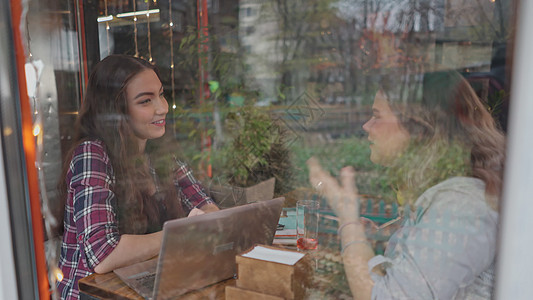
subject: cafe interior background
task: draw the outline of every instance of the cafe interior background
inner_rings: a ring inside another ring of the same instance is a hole
[[[156,65],[159,69],[170,110],[167,119],[167,129],[198,177],[210,191],[229,193],[221,206],[228,207],[245,203],[243,188],[258,185],[266,189],[266,195],[286,197],[286,206],[294,206],[295,201],[314,193],[308,182],[305,161],[312,156],[318,157],[333,174],[346,165],[353,165],[358,173],[357,182],[368,217],[396,217],[395,194],[383,169],[370,162],[368,143],[361,126],[370,117],[373,94],[380,77],[386,74],[397,74],[406,87],[405,95],[410,98],[422,93],[425,80],[441,70],[457,70],[469,80],[503,129],[507,131],[516,7],[513,0],[228,0],[29,0],[11,2],[12,30],[19,70],[23,69],[28,96],[20,95],[29,105],[21,105],[23,143],[18,145],[33,154],[36,171],[21,175],[38,184],[30,192],[32,211],[26,206],[26,213],[33,217],[20,232],[39,229],[46,233],[40,239],[35,232],[21,234],[31,242],[17,241],[33,260],[24,264],[24,255],[14,256],[16,264],[31,270],[17,279],[32,281],[37,291],[19,289],[20,296],[50,293],[49,284],[58,279],[54,212],[58,209],[56,186],[64,154],[71,145],[74,121],[82,100],[88,76],[96,63],[107,55],[121,53],[141,57]],[[333,298],[350,296],[338,250],[324,254],[317,293]],[[323,221],[323,228],[336,228],[334,217]],[[31,126],[31,139],[28,143],[23,130]],[[374,246],[383,249],[384,241],[376,240]]]

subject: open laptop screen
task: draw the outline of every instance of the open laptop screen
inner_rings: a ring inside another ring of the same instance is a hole
[[[168,221],[164,224],[163,242],[158,262],[154,292],[154,298],[163,299],[183,294],[232,277],[236,274],[235,256],[249,249],[255,244],[271,245],[273,240],[280,215],[284,198],[274,199],[240,206],[198,216]]]

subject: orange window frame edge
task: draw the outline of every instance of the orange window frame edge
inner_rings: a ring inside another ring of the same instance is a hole
[[[33,235],[33,241],[38,285],[39,299],[50,299],[50,292],[47,268],[46,263],[44,245],[44,231],[42,222],[43,218],[41,212],[40,195],[37,171],[35,166],[36,156],[36,151],[35,140],[32,130],[32,117],[29,99],[27,92],[25,73],[25,59],[22,33],[20,27],[22,20],[22,14],[23,8],[20,0],[11,0],[10,4],[12,20],[12,25],[16,62],[18,86],[20,100],[22,137],[28,184],[30,205],[30,211]]]

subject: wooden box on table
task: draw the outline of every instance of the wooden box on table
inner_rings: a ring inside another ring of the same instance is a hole
[[[236,257],[238,278],[236,282],[237,293],[239,288],[243,293],[250,291],[280,297],[284,299],[303,299],[310,284],[314,270],[309,255],[295,251],[275,247],[260,245],[256,245],[255,247]]]
[[[276,296],[262,293],[248,290],[232,286],[227,286],[225,290],[225,299],[230,300],[284,300],[283,298]]]

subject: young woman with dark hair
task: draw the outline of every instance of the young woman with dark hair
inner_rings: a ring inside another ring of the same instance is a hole
[[[159,139],[165,134],[165,118],[168,111],[168,105],[163,95],[163,87],[156,68],[151,64],[141,59],[124,55],[111,55],[99,62],[90,76],[85,97],[76,122],[76,134],[72,149],[66,157],[59,187],[61,199],[65,202],[63,239],[59,264],[64,276],[58,287],[62,299],[79,299],[78,280],[92,273],[105,273],[120,267],[148,259],[157,255],[161,244],[161,229],[165,220],[219,210],[185,164],[178,160],[174,152],[163,154],[160,147],[150,145],[150,140]],[[158,155],[150,155],[148,148],[154,148]]]
[[[362,128],[368,133],[372,162],[388,167],[392,187],[397,191],[397,199],[403,206],[404,216],[402,225],[391,237],[384,255],[375,256],[367,238],[364,225],[359,221],[359,205],[354,170],[350,167],[342,168],[339,181],[323,170],[316,158],[308,160],[311,184],[318,185],[339,219],[339,235],[341,239],[341,252],[349,285],[355,299],[491,299],[493,286],[499,202],[502,180],[505,138],[490,114],[467,81],[454,71],[428,75],[422,92],[416,90],[409,95],[422,95],[414,98],[406,97],[406,87],[385,79],[374,99],[373,116]]]

